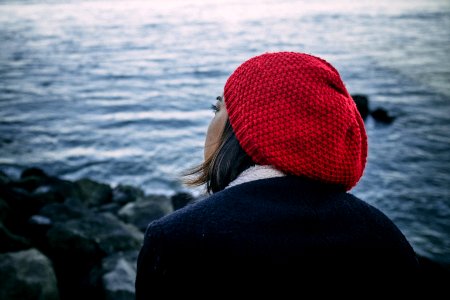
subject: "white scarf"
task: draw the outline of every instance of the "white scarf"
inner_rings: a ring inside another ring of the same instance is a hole
[[[244,171],[234,180],[229,184],[226,188],[238,185],[243,183],[252,181],[262,179],[285,176],[285,174],[271,166],[267,165],[256,165],[249,168]]]

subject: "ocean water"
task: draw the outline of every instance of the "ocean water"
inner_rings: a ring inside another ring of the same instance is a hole
[[[120,183],[138,186],[147,192],[169,194],[183,190],[201,193],[200,189],[188,189],[180,183],[179,176],[182,171],[202,161],[204,137],[208,123],[213,114],[209,107],[222,92],[224,83],[233,70],[246,59],[264,52],[285,50],[306,52],[325,58],[338,69],[350,93],[368,94],[371,109],[382,107],[397,119],[390,125],[379,123],[369,117],[366,121],[369,143],[369,158],[363,178],[351,192],[385,212],[402,230],[417,252],[442,262],[450,263],[450,2],[446,0],[404,0],[352,1],[348,0],[294,1],[283,0],[259,1],[175,0],[157,1],[0,1],[0,170],[17,177],[24,168],[34,166],[43,168],[47,173],[71,180],[87,177],[116,186]]]

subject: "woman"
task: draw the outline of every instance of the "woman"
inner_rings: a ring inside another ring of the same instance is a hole
[[[367,159],[367,139],[363,121],[337,70],[325,60],[309,54],[290,52],[277,52],[258,55],[241,64],[226,81],[223,94],[212,107],[216,113],[208,128],[204,151],[205,162],[189,174],[196,176],[188,182],[197,185],[205,184],[210,196],[151,223],[146,231],[144,244],[139,255],[136,282],[136,299],[149,299],[153,295],[172,293],[193,293],[198,296],[206,296],[205,289],[220,295],[224,293],[246,292],[252,295],[289,294],[307,290],[323,293],[333,285],[333,292],[353,290],[348,285],[357,282],[360,286],[375,287],[374,292],[398,286],[399,281],[410,284],[418,267],[415,253],[405,237],[392,221],[379,210],[349,193],[362,176]]]

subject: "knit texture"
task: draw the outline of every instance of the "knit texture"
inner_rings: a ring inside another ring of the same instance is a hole
[[[252,58],[240,65],[227,80],[224,90],[225,103],[231,125],[243,149],[257,164],[273,166],[286,174],[292,174],[330,183],[343,185],[348,190],[355,186],[363,174],[367,156],[367,137],[363,121],[352,98],[348,92],[338,72],[330,63],[316,56],[294,52],[277,52],[262,54]]]

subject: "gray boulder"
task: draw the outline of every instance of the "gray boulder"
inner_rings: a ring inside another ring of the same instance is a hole
[[[173,208],[171,200],[169,197],[162,195],[153,195],[146,197],[140,201],[135,202],[131,202],[127,204],[120,209],[117,214],[120,219],[127,223],[131,223],[144,232],[149,222],[159,218],[172,212],[173,212]]]
[[[82,259],[88,257],[103,257],[119,251],[124,251],[138,249],[142,243],[143,235],[137,228],[129,224],[125,224],[113,215],[109,213],[101,213],[97,215],[87,215],[84,217],[54,224],[49,230],[47,234],[51,252],[72,259]]]
[[[118,300],[135,299],[135,282],[138,251],[130,251],[125,253],[120,252],[114,255],[104,258],[102,262],[102,268],[104,272],[102,279],[102,284],[105,296],[105,300]]]
[[[52,262],[37,249],[33,248],[28,250],[23,251],[0,254],[0,299],[16,300],[26,300],[30,299],[47,300],[60,300],[56,277],[53,269]]]

